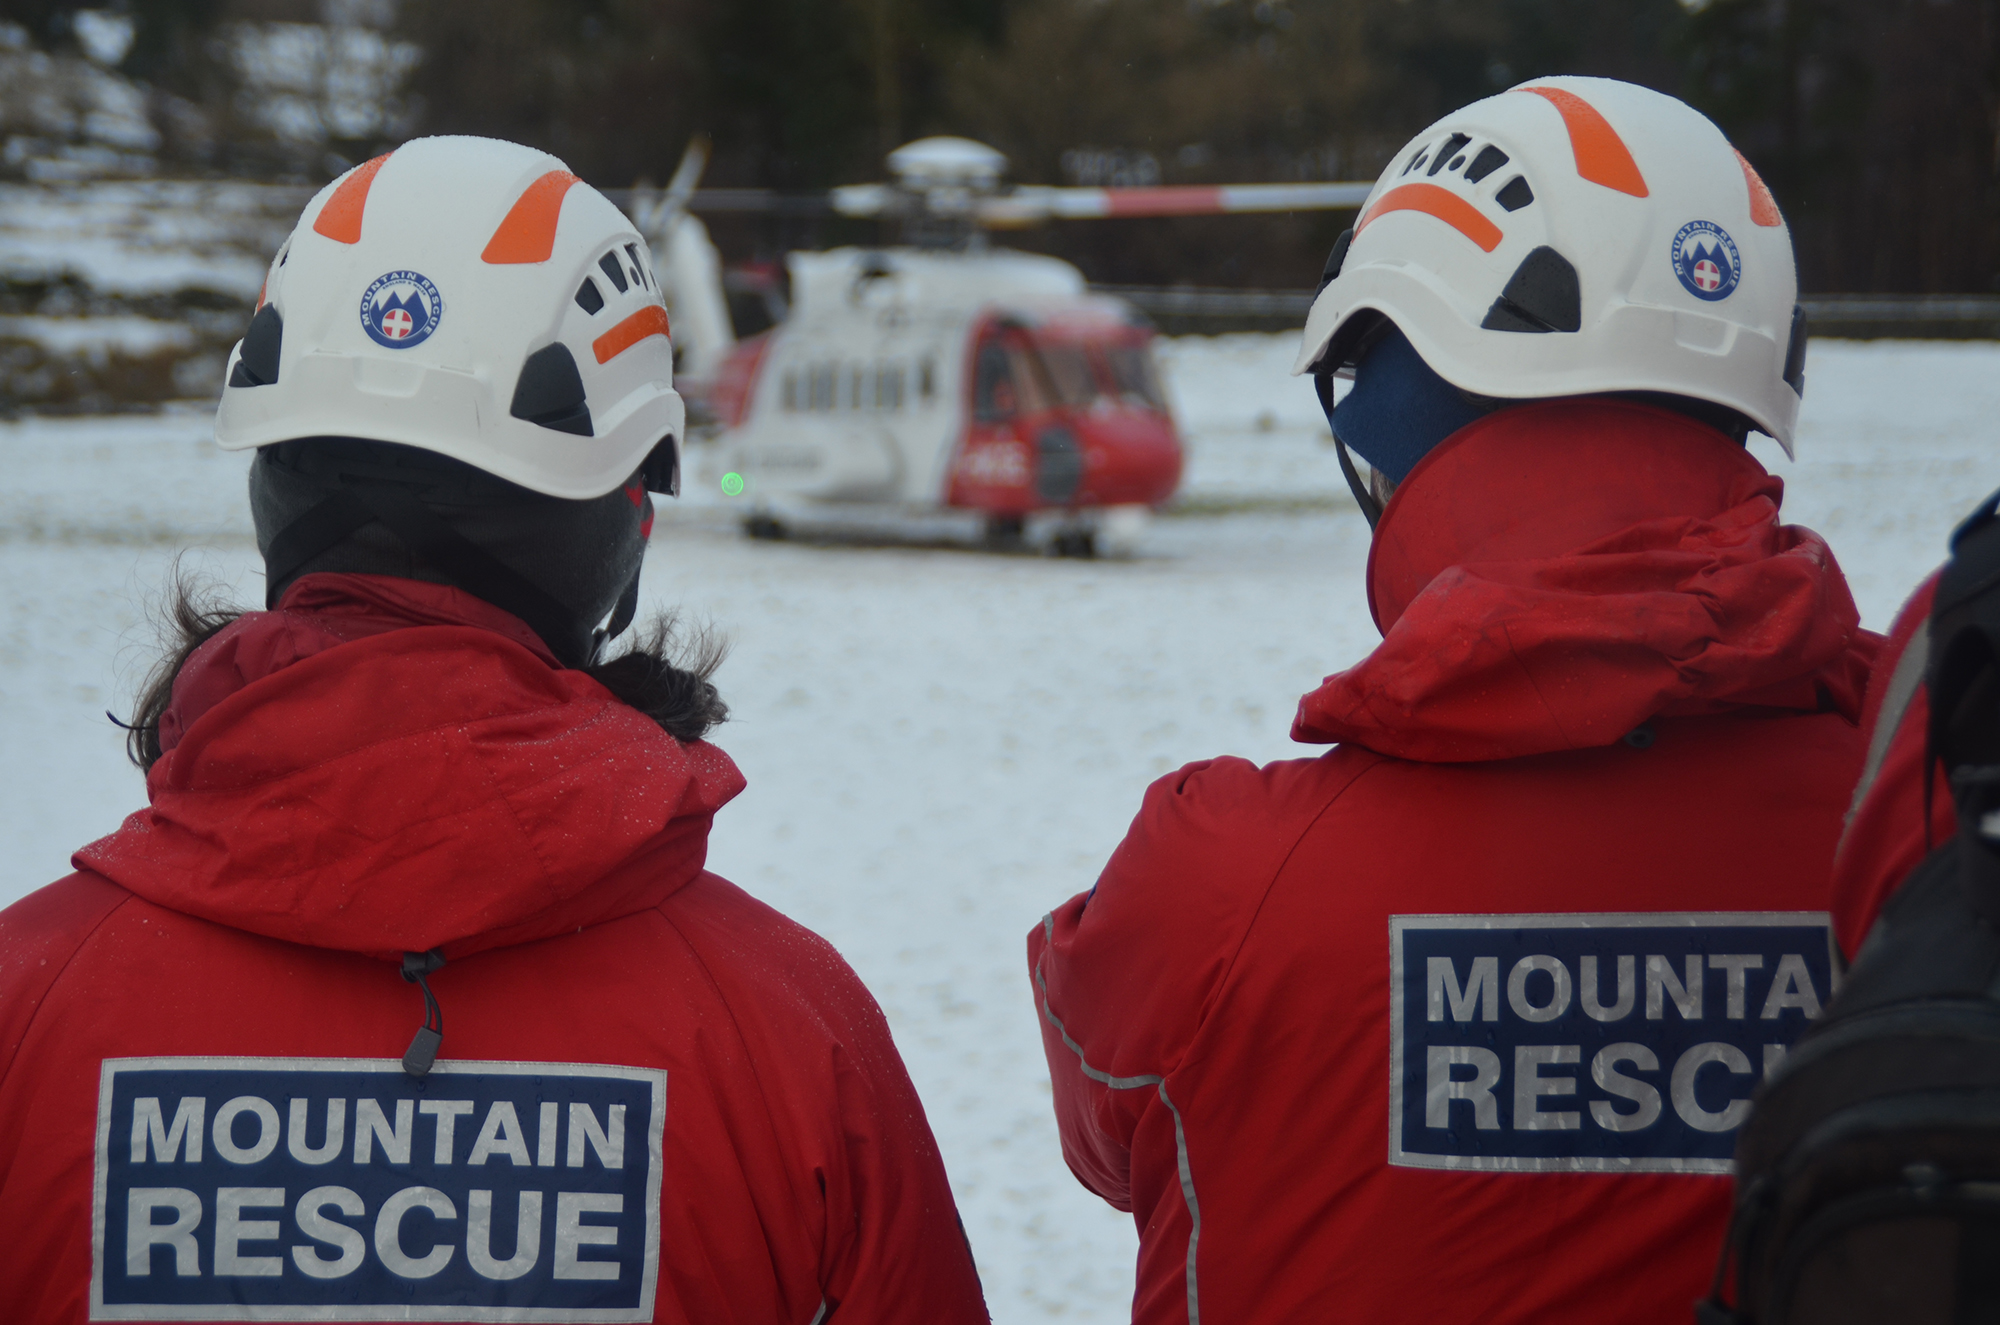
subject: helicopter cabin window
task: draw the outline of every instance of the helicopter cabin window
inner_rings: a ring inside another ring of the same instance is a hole
[[[1166,403],[1157,372],[1149,351],[1143,345],[1109,346],[1106,356],[1116,388],[1129,402],[1164,411]]]
[[[781,383],[781,405],[785,411],[796,411],[800,406],[798,373],[796,369],[788,369],[783,373]]]
[[[876,407],[881,410],[893,410],[898,411],[902,408],[904,388],[904,369],[900,363],[878,364],[876,372]]]
[[[836,366],[832,364],[817,364],[809,369],[807,409],[814,411],[830,411],[835,407]]]
[[[1018,406],[1017,392],[1013,378],[1012,364],[1006,349],[997,341],[987,341],[979,347],[975,362],[974,414],[979,421],[992,422],[1012,417]]]

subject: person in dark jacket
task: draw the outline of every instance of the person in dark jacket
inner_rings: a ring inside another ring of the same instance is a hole
[[[1561,78],[1530,83],[1447,116],[1398,153],[1332,258],[1298,364],[1316,377],[1374,538],[1365,588],[1383,643],[1300,701],[1293,737],[1334,747],[1315,760],[1198,762],[1156,782],[1093,889],[1060,905],[1029,933],[1028,956],[1066,1161],[1083,1184],[1132,1216],[1141,1234],[1134,1321],[1684,1322],[1708,1279],[1729,1210],[1728,1159],[1752,1089],[1832,993],[1827,871],[1863,749],[1856,721],[1875,650],[1826,543],[1778,520],[1781,486],[1743,446],[1752,427],[1789,446],[1804,375],[1789,236],[1770,194],[1712,124],[1673,99],[1613,81]],[[1335,406],[1332,374],[1355,377]]]
[[[879,1008],[829,944],[702,868],[713,815],[745,786],[730,758],[701,738],[724,713],[703,663],[676,666],[661,634],[614,658],[604,648],[632,619],[655,491],[675,491],[682,406],[672,387],[668,320],[642,239],[616,208],[543,153],[483,139],[422,139],[350,171],[315,197],[275,260],[248,333],[231,357],[217,435],[225,449],[254,450],[249,489],[269,586],[268,611],[180,615],[190,638],[142,706],[132,735],[151,803],[75,857],[76,872],[0,914],[0,1319],[25,1325],[101,1320],[979,1322],[987,1313],[936,1146]]]

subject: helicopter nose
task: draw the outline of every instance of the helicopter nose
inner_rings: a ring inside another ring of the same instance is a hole
[[[1082,443],[1071,463],[1080,478],[1069,499],[1045,496],[1052,504],[1109,505],[1157,505],[1169,499],[1178,485],[1184,461],[1182,445],[1170,418],[1147,413],[1080,419],[1067,432],[1072,443]],[[1050,453],[1044,449],[1039,457],[1047,467]],[[1046,480],[1038,470],[1038,491]]]

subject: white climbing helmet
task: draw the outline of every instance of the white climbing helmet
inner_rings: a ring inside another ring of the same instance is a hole
[[[339,436],[405,444],[440,453],[541,493],[574,500],[603,496],[645,466],[650,489],[675,492],[685,405],[673,388],[668,318],[645,241],[621,211],[549,154],[511,143],[470,136],[413,140],[344,174],[314,197],[273,262],[249,330],[231,354],[215,432],[223,450],[244,450],[302,437]]]
[[[1328,261],[1328,279],[1310,311],[1295,374],[1346,368],[1385,317],[1404,333],[1434,372],[1476,395],[1516,399],[1627,391],[1666,392],[1731,407],[1790,451],[1803,383],[1805,332],[1789,231],[1768,189],[1712,122],[1675,98],[1612,79],[1556,77],[1534,80],[1445,116],[1406,146],[1378,180],[1351,233]]]

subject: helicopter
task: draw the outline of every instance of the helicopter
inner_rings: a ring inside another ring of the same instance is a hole
[[[1373,182],[1177,187],[1002,187],[1006,156],[969,138],[929,137],[902,146],[886,157],[893,183],[837,187],[822,205],[842,216],[900,221],[902,244],[789,253],[790,310],[773,328],[739,341],[732,330],[720,259],[695,211],[707,144],[696,139],[663,194],[633,193],[634,218],[656,252],[681,354],[680,381],[707,427],[688,446],[690,476],[739,504],[743,529],[759,539],[831,533],[973,542],[1081,557],[1128,548],[1150,514],[1172,498],[1182,476],[1184,449],[1150,349],[1154,331],[1141,313],[1120,299],[1090,292],[1081,271],[1060,259],[995,246],[987,233],[1062,218],[1177,216],[1360,207]],[[710,206],[774,211],[812,200],[719,189]]]

